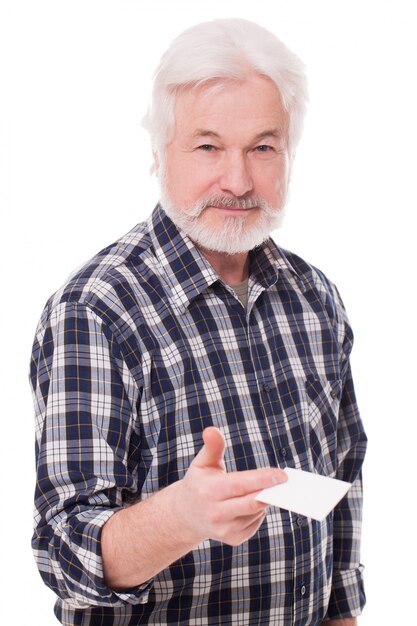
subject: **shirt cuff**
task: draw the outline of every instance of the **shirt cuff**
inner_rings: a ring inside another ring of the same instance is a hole
[[[325,620],[346,618],[351,617],[356,617],[361,614],[366,601],[363,580],[363,576],[364,566],[360,564],[358,568],[346,570],[341,570],[333,573],[331,594],[328,609]]]
[[[61,550],[61,564],[68,593],[61,596],[67,604],[75,608],[84,608],[96,605],[103,606],[119,606],[125,604],[145,604],[148,600],[149,593],[153,585],[153,578],[134,588],[116,591],[108,587],[105,583],[101,551],[101,531],[103,526],[117,510],[86,511],[76,516],[76,523],[73,517],[69,528],[66,524],[66,539],[63,543],[70,549],[71,559],[66,558]],[[78,564],[78,568],[70,568],[75,560]]]

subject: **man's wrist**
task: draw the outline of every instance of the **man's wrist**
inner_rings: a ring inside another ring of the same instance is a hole
[[[133,588],[148,581],[154,576],[195,547],[202,539],[184,528],[185,511],[181,509],[181,492],[178,483],[173,483],[150,497],[114,514],[103,527],[101,541],[104,573],[107,585],[113,589]]]

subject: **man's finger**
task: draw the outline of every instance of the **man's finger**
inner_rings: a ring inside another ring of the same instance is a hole
[[[208,427],[203,432],[203,437],[204,445],[197,455],[192,463],[193,467],[210,467],[224,470],[224,464],[223,459],[226,446],[224,436],[218,428],[214,427]]]
[[[263,489],[286,482],[289,479],[283,470],[276,468],[265,468],[267,469],[248,470],[229,473],[222,480],[222,493],[223,499],[227,499],[239,497],[254,493]]]

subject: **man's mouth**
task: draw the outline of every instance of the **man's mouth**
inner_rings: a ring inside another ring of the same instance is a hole
[[[226,206],[222,205],[212,205],[211,208],[220,209],[218,210],[226,211],[243,213],[244,212],[250,211],[258,207],[250,207],[248,208],[239,206],[239,205]]]

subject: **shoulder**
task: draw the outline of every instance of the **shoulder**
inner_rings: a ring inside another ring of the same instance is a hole
[[[298,279],[304,297],[316,312],[325,314],[330,323],[338,335],[340,340],[346,340],[348,336],[349,342],[353,341],[353,335],[344,304],[337,287],[331,279],[321,270],[294,253],[283,248],[276,246],[276,252],[282,263],[286,265]]]
[[[326,299],[327,298],[334,300],[337,305],[341,305],[340,295],[335,285],[322,270],[316,267],[296,254],[283,248],[277,248],[280,254],[293,269],[302,281],[305,289],[309,289],[316,292]]]
[[[136,225],[133,229],[116,241],[102,250],[74,271],[60,288],[49,298],[42,315],[40,326],[44,325],[57,309],[62,309],[66,306],[83,305],[92,309],[97,315],[115,319],[123,315],[133,297],[140,298],[141,291],[146,291],[146,283],[155,272],[153,268],[155,260],[147,221]]]
[[[334,283],[322,271],[293,252],[279,246],[271,239],[267,243],[268,250],[271,252],[279,269],[284,269],[288,270],[300,280],[304,287],[320,291],[333,294],[335,287]]]

